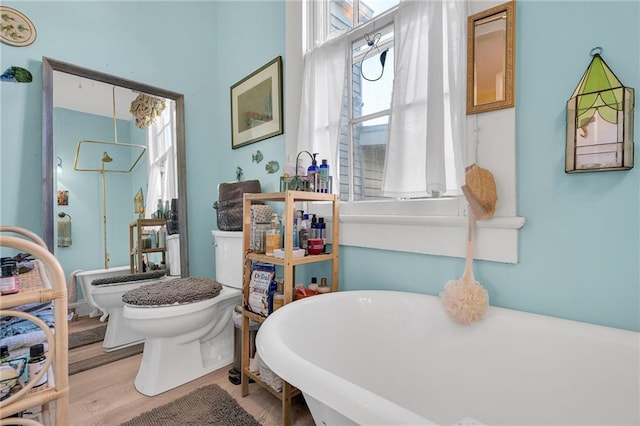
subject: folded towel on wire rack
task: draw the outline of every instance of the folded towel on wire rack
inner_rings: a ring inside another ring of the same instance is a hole
[[[71,246],[72,242],[71,233],[71,220],[58,220],[57,225],[58,236],[57,243],[58,247],[67,247]]]

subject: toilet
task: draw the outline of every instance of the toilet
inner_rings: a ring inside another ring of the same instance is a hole
[[[140,367],[134,382],[135,388],[144,395],[153,396],[174,388],[225,366],[233,362],[234,339],[232,315],[236,304],[241,303],[243,263],[243,232],[212,231],[215,243],[216,281],[223,287],[216,297],[185,303],[175,304],[165,299],[161,305],[150,303],[144,306],[125,302],[123,312],[124,321],[133,332],[145,336],[145,345]],[[171,284],[188,286],[189,278],[174,281]],[[189,293],[189,289],[185,288],[184,292]]]
[[[101,316],[100,320],[107,323],[105,334],[102,344],[103,349],[108,352],[134,345],[144,341],[144,337],[131,331],[124,322],[122,314],[124,304],[121,299],[125,292],[146,285],[172,279],[179,278],[174,276],[166,276],[161,273],[149,274],[150,278],[141,280],[103,284],[98,285],[94,284],[103,281],[117,280],[118,277],[130,277],[130,266],[119,266],[107,269],[84,271],[76,273],[76,280],[80,283],[85,300],[92,310],[89,317]]]

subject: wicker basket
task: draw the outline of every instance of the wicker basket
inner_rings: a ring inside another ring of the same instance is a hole
[[[243,226],[243,202],[241,198],[240,200],[216,201],[213,206],[216,211],[217,226],[219,230],[228,231],[241,231]]]
[[[218,200],[212,205],[216,212],[218,229],[224,231],[241,231],[243,227],[243,193],[261,193],[261,188],[259,180],[245,181],[219,184],[218,189],[219,195]]]

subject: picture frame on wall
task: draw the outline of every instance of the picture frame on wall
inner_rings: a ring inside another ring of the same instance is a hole
[[[234,149],[272,137],[283,133],[283,104],[282,81],[282,57],[278,56],[274,59],[232,86],[230,90],[231,102],[232,149]]]

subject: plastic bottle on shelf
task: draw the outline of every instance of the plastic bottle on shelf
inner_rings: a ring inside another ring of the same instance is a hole
[[[318,192],[328,193],[329,185],[329,167],[327,159],[323,159],[321,164],[319,167],[319,185],[320,187]]]
[[[312,164],[308,167],[307,171],[307,175],[309,183],[309,190],[312,192],[317,192],[318,188],[318,175],[319,169],[316,158],[317,152],[312,155]]]
[[[323,245],[326,245],[326,224],[323,217],[320,217],[318,220],[319,235],[318,238],[322,238],[323,242]]]
[[[320,235],[319,228],[316,215],[314,213],[312,216],[310,230],[311,230],[310,234],[310,238],[314,239],[321,238]]]
[[[298,239],[299,237],[298,232],[297,217],[294,217],[293,220],[292,232],[292,236],[293,248],[295,249],[299,248],[299,244]]]
[[[309,285],[308,284],[308,289],[315,291],[319,290],[318,289],[317,277],[311,277],[311,281]]]
[[[274,312],[278,309],[284,305],[284,283],[282,278],[276,278],[277,285],[276,290],[273,296],[272,308],[272,312]]]
[[[302,220],[300,222],[299,231],[298,229],[299,237],[299,247],[305,250],[305,255],[309,254],[308,253],[308,242],[310,231],[310,222],[307,214],[303,214]]]

